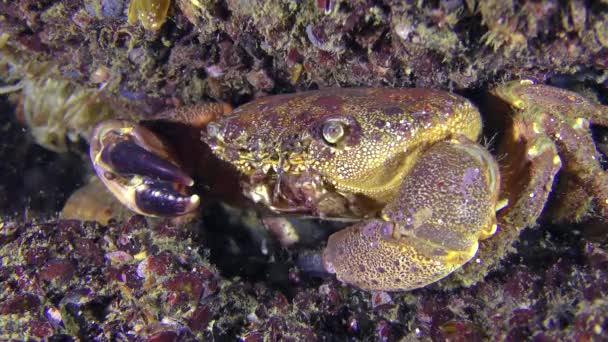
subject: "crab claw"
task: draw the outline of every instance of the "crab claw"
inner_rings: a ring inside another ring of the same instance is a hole
[[[138,213],[149,216],[179,216],[192,212],[198,207],[200,200],[197,195],[187,195],[186,188],[194,184],[193,180],[177,166],[177,162],[170,156],[168,147],[149,130],[126,120],[109,120],[98,124],[93,131],[90,148],[90,157],[97,175],[118,200],[130,209]]]

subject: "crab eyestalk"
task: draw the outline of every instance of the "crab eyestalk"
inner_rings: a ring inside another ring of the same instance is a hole
[[[133,211],[146,216],[179,216],[187,214],[193,211],[198,207],[200,200],[199,195],[187,195],[187,187],[191,187],[195,182],[177,166],[177,162],[172,158],[168,148],[154,133],[143,127],[124,120],[109,120],[101,123],[95,127],[91,140],[90,151],[90,157],[97,175],[120,202]]]

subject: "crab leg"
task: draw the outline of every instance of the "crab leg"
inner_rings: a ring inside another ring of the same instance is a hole
[[[186,195],[186,188],[194,184],[193,180],[179,168],[176,161],[170,155],[169,148],[148,129],[125,120],[109,120],[99,124],[94,130],[90,148],[90,156],[95,170],[98,176],[119,201],[132,210],[143,215],[154,216],[179,216],[194,211],[198,206],[200,201],[197,195]]]
[[[589,131],[589,123],[583,119],[577,119],[581,123],[570,126],[565,121],[559,121],[552,117],[547,116],[542,119],[547,134],[555,137],[555,143],[561,153],[565,164],[565,169],[573,174],[578,180],[587,193],[591,195],[594,199],[602,217],[608,217],[608,176],[602,168],[599,162],[600,156],[596,149],[591,135]]]
[[[438,143],[427,150],[404,180],[398,195],[383,211],[382,218],[361,222],[331,235],[323,255],[324,268],[331,273],[335,273],[338,279],[366,290],[400,291],[418,288],[439,280],[459,268],[475,256],[479,245],[478,241],[494,234],[497,228],[495,212],[498,200],[499,180],[497,164],[491,156],[480,146],[471,142],[450,141]]]
[[[508,83],[493,90],[493,93],[511,105],[515,113],[514,118],[515,126],[522,128],[518,134],[525,140],[530,140],[534,137],[543,136],[553,141],[560,155],[566,171],[574,177],[588,195],[593,198],[601,216],[608,217],[608,177],[599,162],[600,154],[596,149],[590,130],[590,123],[598,125],[608,126],[608,107],[597,104],[580,95],[566,90],[548,86],[536,84],[528,80],[521,80]]]
[[[207,125],[208,123],[232,112],[232,108],[229,104],[222,102],[209,102],[190,106],[183,106],[160,112],[153,116],[151,119],[179,123],[201,129]]]
[[[522,229],[534,226],[543,209],[551,191],[554,180],[562,164],[553,141],[544,135],[533,137],[523,143],[517,140],[506,139],[498,150],[498,155],[504,156],[501,162],[501,195],[506,201],[501,204],[507,206],[497,213],[499,231],[495,237],[481,241],[479,251],[476,258],[476,262],[472,262],[451,277],[452,284],[468,286],[482,280],[488,272],[496,267],[499,262],[513,250],[512,243],[516,241]]]
[[[160,157],[140,146],[132,139],[126,138],[126,139],[112,144],[103,148],[101,153],[100,158],[104,163],[112,168],[114,172],[122,176],[134,175],[135,174],[143,175],[160,180],[170,182],[175,182],[182,185],[193,186],[193,180],[179,168],[174,164]]]

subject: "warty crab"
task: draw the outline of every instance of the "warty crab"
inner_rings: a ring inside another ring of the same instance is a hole
[[[399,291],[415,289],[440,280],[468,263],[463,272],[478,279],[503,256],[521,229],[535,224],[546,203],[556,175],[561,168],[589,201],[581,212],[589,212],[590,205],[605,222],[608,210],[608,184],[588,124],[608,125],[608,109],[571,92],[526,81],[513,81],[493,89],[494,108],[503,110],[503,115],[492,116],[503,129],[496,150],[500,163],[478,142],[482,133],[482,118],[476,107],[464,97],[443,91],[427,89],[330,89],[261,98],[233,110],[219,104],[200,107],[197,111],[182,111],[171,119],[201,128],[200,140],[209,146],[215,155],[239,171],[244,195],[277,213],[353,221],[352,225],[331,235],[322,253],[320,265],[342,281],[365,290]],[[98,124],[91,139],[90,155],[98,175],[119,200],[138,213],[155,216],[183,215],[196,210],[201,198],[187,193],[194,180],[180,168],[181,161],[172,156],[170,142],[158,138],[148,129],[127,121],[112,120]]]

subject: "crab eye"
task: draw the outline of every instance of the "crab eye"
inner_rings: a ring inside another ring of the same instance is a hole
[[[338,121],[329,121],[323,124],[322,131],[322,135],[325,142],[332,145],[336,144],[342,140],[345,134],[345,128],[343,123]]]
[[[212,122],[208,124],[207,125],[206,129],[207,131],[207,135],[212,138],[216,138],[219,134],[220,136],[220,126]]]

